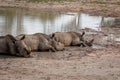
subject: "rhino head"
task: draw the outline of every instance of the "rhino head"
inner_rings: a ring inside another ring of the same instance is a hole
[[[14,42],[14,46],[15,45],[17,51],[17,55],[20,56],[26,57],[30,57],[31,50],[30,47],[27,46],[23,40],[25,39],[25,35],[24,35],[19,39],[17,41],[17,38]]]
[[[88,47],[86,46],[91,47],[93,45],[94,39],[89,40],[91,41],[83,40],[80,44],[80,46],[84,47]]]
[[[53,39],[51,39],[51,45],[58,51],[64,50],[64,44],[63,44],[60,42],[58,42]]]

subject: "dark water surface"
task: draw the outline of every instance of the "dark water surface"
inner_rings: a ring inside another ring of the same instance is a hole
[[[39,32],[49,34],[55,32],[75,31],[79,31],[81,29],[88,28],[93,29],[98,31],[109,32],[110,36],[114,37],[117,40],[115,41],[120,41],[120,29],[119,27],[113,27],[117,25],[118,26],[120,25],[120,19],[116,18],[108,17],[96,16],[92,16],[88,14],[78,13],[70,13],[48,12],[40,12],[28,11],[23,9],[9,8],[0,8],[0,35],[13,34],[13,35],[26,34],[31,34]]]

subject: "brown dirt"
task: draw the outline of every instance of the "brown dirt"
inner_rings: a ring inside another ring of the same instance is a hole
[[[96,47],[93,46],[92,48],[86,47],[87,48],[75,47],[66,47],[64,51],[52,52],[33,52],[32,55],[34,57],[28,58],[23,58],[6,55],[0,55],[0,80],[120,80],[120,45],[110,42],[104,43],[100,43],[102,42],[97,40],[101,39],[101,34],[100,37],[98,35],[94,36],[95,39],[94,44],[101,46],[100,48]],[[56,3],[58,2],[52,3],[39,3],[13,2],[9,0],[2,1],[0,0],[0,6],[5,7],[19,7],[29,9],[34,9],[42,11],[79,11],[86,12],[94,14],[102,15],[107,16],[111,16],[120,17],[120,7],[119,5],[111,4],[96,4],[98,5],[91,3],[93,4],[87,3],[89,4],[80,4],[77,2],[72,2]],[[102,10],[104,8],[106,8],[104,13]],[[120,1],[118,0],[109,0],[112,1]]]
[[[103,49],[84,48],[76,47],[67,47],[65,51],[59,51],[55,53],[43,52],[36,52],[32,53],[34,57],[30,58],[18,58],[10,56],[1,56],[0,54],[0,80],[120,80],[120,47],[118,48],[111,47]]]
[[[30,3],[23,1],[25,0],[14,1],[16,0],[0,0],[0,6],[3,7],[14,7],[23,8],[29,10],[44,11],[51,11],[49,12],[53,11],[52,12],[56,11],[63,12],[81,12],[88,13],[94,15],[110,16],[115,17],[120,17],[120,0],[99,0],[101,1],[95,0],[76,0],[78,1],[73,0],[73,2],[66,2],[68,1],[60,2],[50,2],[44,3],[42,2],[38,3],[34,3],[28,2]]]

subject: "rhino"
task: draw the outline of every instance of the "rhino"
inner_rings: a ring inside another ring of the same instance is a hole
[[[57,51],[61,51],[65,50],[65,47],[63,43],[55,41],[53,38],[50,43],[51,43],[51,44]]]
[[[58,42],[52,40],[49,36],[50,35],[48,35],[41,33],[37,33],[33,34],[27,34],[29,35],[22,34],[15,37],[19,39],[21,36],[25,35],[24,43],[28,46],[30,47],[31,51],[51,51],[55,52],[55,51],[64,49],[64,46],[60,46],[62,45],[62,43],[58,43]]]
[[[93,45],[94,39],[89,40],[91,41],[84,40],[81,42],[79,46],[86,47],[91,47]]]
[[[63,46],[84,46],[82,47],[88,46],[92,46],[92,42],[95,41],[93,39],[90,41],[84,40],[84,37],[83,37],[85,34],[85,32],[81,32],[83,33],[81,34],[77,32],[54,32],[56,33],[52,33],[50,36],[50,37],[58,42],[62,42],[61,43],[65,45]]]
[[[17,40],[15,37],[9,34],[8,35],[2,36],[0,36],[0,53],[3,54],[9,54],[17,56],[28,57],[30,57],[31,50],[30,52],[29,48],[27,48],[27,47],[24,43],[23,41],[24,37],[24,36]]]

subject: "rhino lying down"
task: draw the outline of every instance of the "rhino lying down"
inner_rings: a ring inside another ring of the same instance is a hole
[[[23,36],[25,36],[25,39],[23,40],[26,45],[30,47],[29,48],[32,50],[30,51],[45,51],[49,50],[55,52],[57,50],[63,50],[64,49],[64,45],[62,43],[58,42],[56,42],[56,41],[51,39],[48,35],[41,33],[35,33],[37,34],[26,35],[22,34],[15,37],[18,39],[19,39]]]
[[[5,36],[0,36],[0,53],[5,54],[9,54],[18,56],[29,57],[30,55],[30,51],[26,46],[22,40],[25,38],[23,37],[22,36],[19,40],[15,40],[17,39],[15,38],[11,35],[7,35]]]
[[[82,47],[88,46],[92,46],[93,40],[93,39],[90,41],[84,40],[83,35],[84,37],[85,32],[84,32],[81,34],[77,32],[57,32],[55,33],[54,33],[50,35],[52,39],[56,40],[57,42],[61,42],[62,43],[66,46],[84,46]]]

